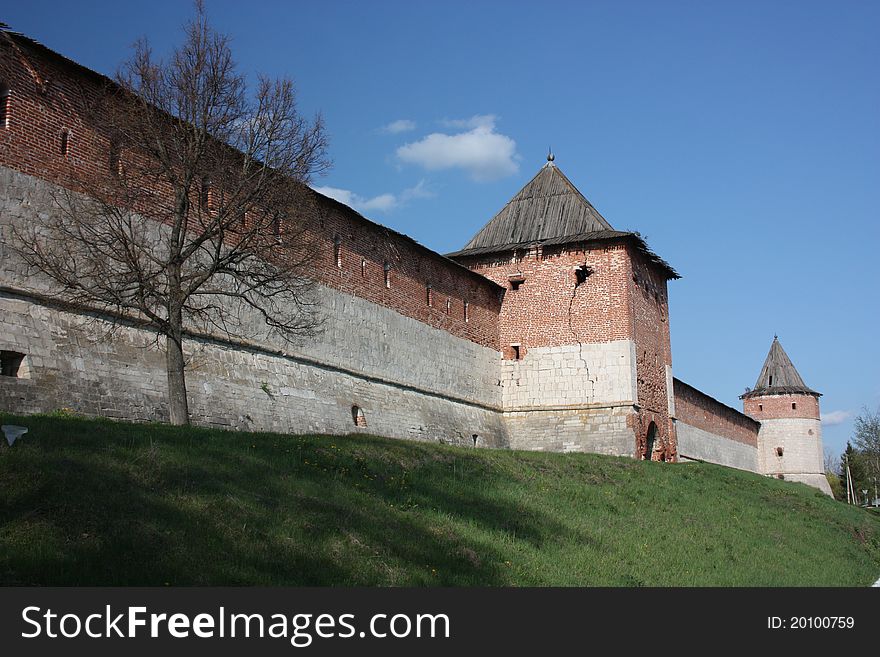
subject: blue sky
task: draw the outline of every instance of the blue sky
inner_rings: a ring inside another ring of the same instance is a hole
[[[316,183],[376,220],[408,234],[441,253],[460,248],[542,165],[551,144],[559,166],[616,229],[637,230],[685,277],[669,285],[675,375],[737,409],[743,388],[754,384],[775,332],[807,383],[822,392],[825,448],[839,454],[851,432],[854,413],[880,405],[878,192],[880,184],[880,2],[682,2],[278,2],[206,0],[215,27],[232,35],[235,53],[243,71],[295,78],[304,113],[322,112],[331,138],[332,171]],[[185,0],[126,3],[95,0],[74,3],[31,0],[3,7],[0,20],[87,66],[111,76],[137,37],[147,36],[160,53],[180,39],[180,24],[192,11]]]

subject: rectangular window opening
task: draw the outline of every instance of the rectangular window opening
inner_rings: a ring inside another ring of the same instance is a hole
[[[341,246],[342,241],[340,235],[335,235],[333,239],[333,243],[334,261],[335,265],[338,269],[342,269]]]
[[[21,367],[25,354],[13,351],[2,350],[0,353],[0,375],[8,377],[19,377]]]
[[[210,208],[211,196],[211,180],[207,177],[202,177],[199,192],[199,204],[201,212],[208,212]]]
[[[109,159],[108,163],[110,172],[115,178],[122,174],[122,166],[120,144],[116,141],[111,139],[109,153]]]
[[[426,285],[426,305],[429,307],[433,307],[433,292],[431,284]]]
[[[521,354],[520,345],[518,344],[513,344],[511,346],[513,353],[513,359],[516,360],[521,360]]]
[[[4,83],[0,82],[0,129],[4,129],[8,127],[9,123],[10,93],[10,90]]]
[[[390,289],[391,285],[391,281],[390,274],[391,268],[391,264],[386,262],[383,267],[384,273],[384,284],[387,289]]]
[[[59,151],[61,155],[66,157],[69,153],[70,139],[70,132],[66,129],[62,131],[60,136]]]
[[[464,303],[464,308],[463,313],[465,322],[469,322],[469,304],[466,300]]]
[[[796,410],[797,408],[797,406],[795,402],[792,402],[791,405],[792,410]]]

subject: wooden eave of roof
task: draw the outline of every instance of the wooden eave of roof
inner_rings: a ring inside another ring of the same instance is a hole
[[[747,399],[757,397],[780,395],[803,394],[817,397],[821,397],[823,394],[813,390],[805,386],[775,386],[771,387],[757,388],[745,393],[738,398],[743,399]]]
[[[524,251],[539,246],[574,246],[606,241],[617,240],[628,241],[653,265],[659,268],[664,274],[668,280],[681,279],[680,274],[667,262],[651,250],[639,233],[633,232],[610,230],[604,230],[550,238],[542,240],[476,248],[468,248],[445,254],[449,258],[457,259],[462,258],[479,257],[491,254],[497,254],[516,251]]]

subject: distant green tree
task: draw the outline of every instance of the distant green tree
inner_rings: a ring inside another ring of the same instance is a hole
[[[826,451],[824,455],[824,468],[825,474],[835,500],[841,500],[846,501],[846,494],[845,483],[841,480],[840,475],[841,471],[840,458]]]
[[[869,478],[865,456],[848,441],[847,446],[840,459],[840,467],[839,478],[842,490],[842,500],[846,501],[846,468],[848,463],[853,483],[853,486],[860,500],[862,496],[861,490],[870,490],[873,494],[873,483]]]
[[[855,450],[860,454],[864,467],[866,480],[864,488],[870,491],[869,496],[873,499],[875,486],[880,484],[880,408],[872,412],[865,408],[861,414],[855,418],[853,439]]]

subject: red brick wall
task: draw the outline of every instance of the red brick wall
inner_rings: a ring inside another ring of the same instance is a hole
[[[820,419],[819,401],[816,396],[805,394],[787,394],[785,395],[766,395],[744,399],[743,402],[745,414],[759,421],[767,419],[792,418]],[[792,408],[792,404],[796,404],[796,408]]]
[[[335,206],[318,225],[319,238],[324,244],[323,248],[319,247],[314,276],[324,284],[393,309],[405,315],[493,349],[499,349],[499,316],[502,290],[488,280],[433,252],[416,246],[409,240],[380,226],[364,220],[355,213],[332,201],[325,201],[326,205]],[[339,251],[340,268],[335,260],[334,237],[340,238]],[[385,283],[385,263],[390,264],[389,287]],[[431,285],[431,304],[428,303],[428,285]],[[466,322],[464,309],[465,301],[469,304]]]
[[[517,253],[497,254],[489,256],[456,258],[459,262],[506,288],[500,316],[500,342],[507,358],[513,357],[509,344],[519,343],[522,357],[530,348],[549,347],[581,343],[599,343],[631,338],[630,310],[627,301],[628,292],[629,264],[626,245],[619,243],[604,243],[580,248],[556,247]],[[593,270],[584,284],[575,288],[576,278],[575,269],[585,264]],[[509,280],[511,275],[525,278],[517,290],[513,290]]]
[[[760,423],[679,380],[674,378],[675,415],[678,420],[695,427],[729,439],[757,447],[757,439]]]
[[[405,237],[369,221],[344,206],[315,193],[309,208],[303,208],[302,217],[319,247],[312,273],[320,282],[384,306],[452,334],[498,350],[498,317],[501,291],[494,284]],[[110,173],[110,141],[88,121],[89,110],[99,98],[106,80],[70,62],[8,35],[0,35],[0,83],[10,88],[7,127],[0,126],[0,165],[40,178],[76,189],[76,180],[106,178]],[[59,152],[61,130],[69,130],[69,153],[66,157]],[[341,270],[334,260],[334,236],[341,238]],[[391,263],[390,288],[384,285],[384,263]],[[433,306],[427,304],[426,286],[433,288]],[[451,301],[450,313],[446,313],[446,299]],[[464,315],[464,303],[468,303],[468,319]]]
[[[633,324],[632,333],[636,348],[638,401],[640,409],[636,419],[637,453],[644,454],[647,435],[651,421],[658,427],[654,453],[651,457],[656,460],[676,460],[677,449],[672,422],[669,413],[666,368],[672,365],[671,346],[668,319],[667,280],[636,248],[628,247],[632,271],[628,280],[630,293],[631,313]]]

